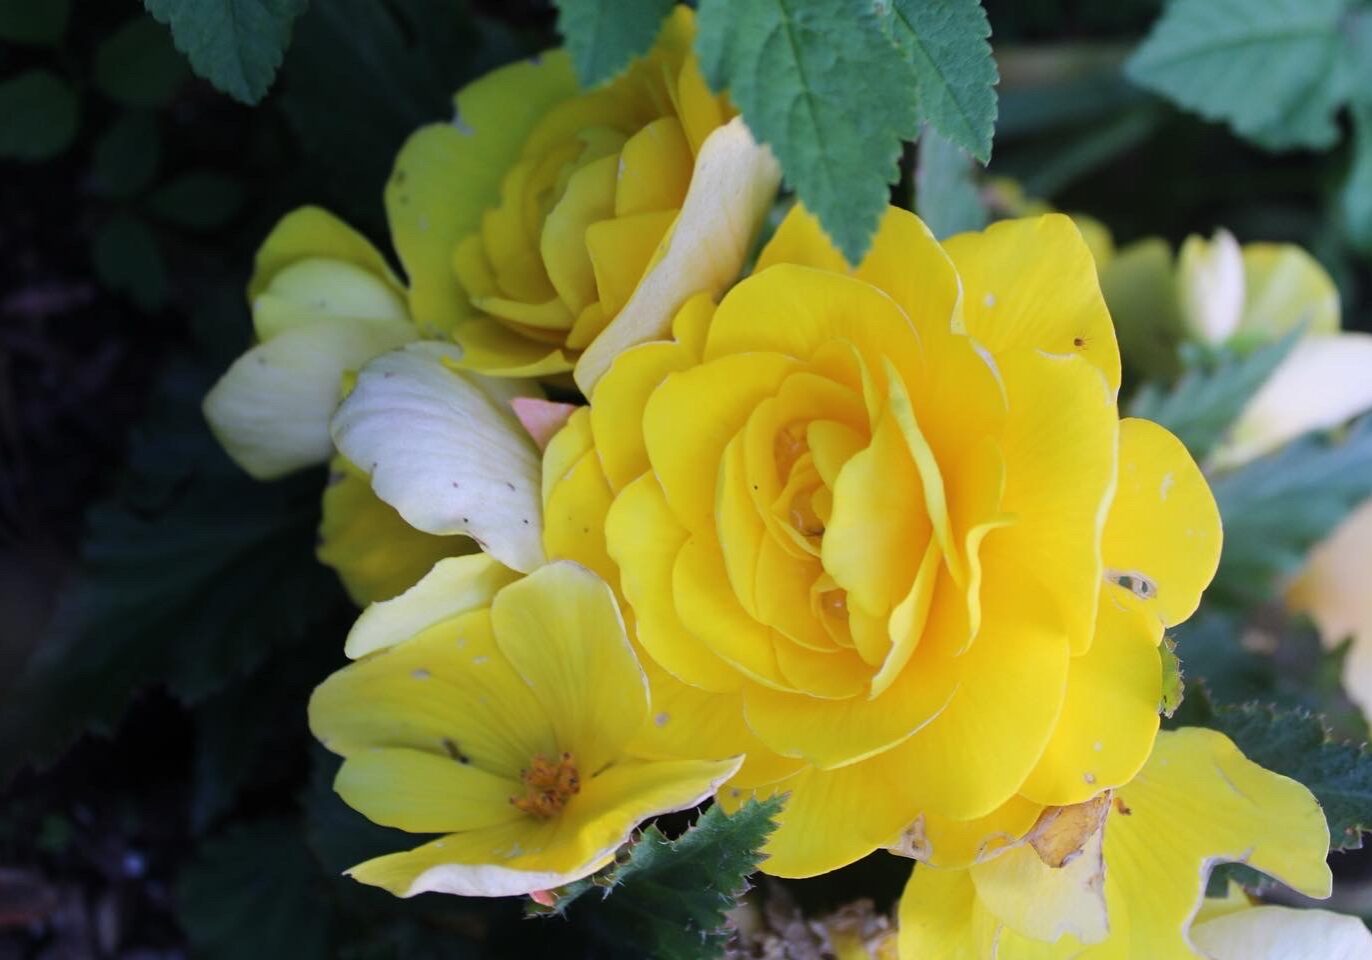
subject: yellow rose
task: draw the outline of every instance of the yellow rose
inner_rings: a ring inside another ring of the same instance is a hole
[[[563,49],[495,71],[457,92],[454,122],[422,128],[404,145],[384,195],[392,236],[410,282],[409,307],[422,329],[450,333],[464,349],[463,366],[500,375],[541,375],[570,370],[581,356],[577,380],[587,390],[616,351],[663,333],[675,308],[700,289],[716,294],[735,278],[780,177],[771,155],[754,143],[726,100],[709,92],[691,50],[694,14],[683,5],[668,18],[653,49],[605,86],[583,91]]]
[[[618,581],[633,614],[637,642],[659,668],[654,702],[673,702],[652,729],[665,756],[744,744],[752,774],[720,792],[728,806],[755,792],[791,794],[762,869],[787,877],[822,873],[888,845],[940,859],[917,835],[933,817],[968,822],[1006,808],[1074,804],[1131,779],[1148,756],[1158,726],[1161,631],[1191,615],[1219,560],[1220,522],[1209,488],[1180,442],[1154,423],[1118,419],[1119,357],[1090,252],[1069,219],[1056,215],[1004,223],[939,244],[911,213],[890,209],[863,264],[851,271],[805,210],[795,209],[761,255],[757,269],[718,304],[698,296],[677,313],[674,340],[647,343],[621,353],[593,392],[589,413],[572,419],[543,456],[544,551],[578,560]]]

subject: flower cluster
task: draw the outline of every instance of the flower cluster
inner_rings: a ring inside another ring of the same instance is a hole
[[[730,811],[753,797],[786,796],[761,869],[781,877],[816,876],[884,848],[917,861],[899,911],[902,957],[1276,957],[1271,945],[1326,937],[1328,957],[1367,943],[1334,915],[1253,906],[1240,894],[1202,904],[1211,865],[1240,859],[1315,898],[1330,893],[1325,815],[1305,787],[1253,764],[1218,732],[1186,728],[1160,734],[1164,632],[1194,613],[1221,557],[1221,520],[1205,476],[1180,441],[1156,422],[1119,416],[1120,351],[1097,271],[1108,259],[1062,214],[1011,219],[940,243],[913,213],[888,209],[865,259],[849,265],[805,208],[794,205],[743,275],[779,175],[724,96],[709,91],[690,52],[691,13],[677,9],[653,49],[605,87],[579,90],[562,51],[497,71],[458,93],[455,122],[422,129],[402,149],[385,195],[403,283],[369,243],[321,210],[291,213],[266,240],[249,291],[258,341],[206,398],[206,413],[229,454],[260,478],[333,459],[320,550],[365,609],[346,641],[350,663],[316,689],[310,728],[343,761],[335,789],[377,823],[440,838],[357,865],[351,875],[397,894],[540,895],[606,867],[642,820],[713,799]],[[1278,330],[1281,264],[1262,253],[1240,259],[1268,290],[1247,296],[1224,241],[1183,252],[1183,305],[1201,331]]]

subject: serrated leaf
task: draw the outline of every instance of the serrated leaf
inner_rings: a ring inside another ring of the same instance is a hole
[[[1327,149],[1340,135],[1333,117],[1347,95],[1346,63],[1341,48],[1340,22],[1350,0],[1174,0],[1126,65],[1127,75],[1137,83],[1208,119],[1227,122],[1238,134],[1273,149],[1301,146]]]
[[[47,69],[32,69],[0,82],[0,158],[21,160],[31,162],[49,159],[64,152],[76,136],[79,108],[77,97],[70,84]]]
[[[788,181],[850,263],[859,262],[889,201],[888,185],[897,181],[901,143],[918,135],[917,73],[887,36],[875,5],[841,0],[754,0],[745,4],[727,0],[701,0],[696,48],[711,88],[728,91],[753,134],[772,148]]]
[[[149,17],[140,15],[122,26],[103,40],[97,50],[94,67],[95,82],[100,91],[115,101],[131,106],[148,107],[162,106],[173,97],[187,76],[185,61],[177,52],[165,27]]]
[[[1309,548],[1329,534],[1352,509],[1372,495],[1372,418],[1366,418],[1352,427],[1341,441],[1309,434],[1275,453],[1213,478],[1211,484],[1224,524],[1224,544],[1220,565],[1208,597],[1241,604],[1259,604],[1274,595],[1278,579],[1304,565]]]
[[[647,51],[652,45],[665,18],[672,9],[674,0],[636,0],[626,3],[621,0],[556,0],[559,10],[558,27],[565,40],[578,76],[584,86],[593,86],[614,76],[634,58]]]
[[[290,41],[293,21],[306,9],[308,0],[144,0],[145,7],[158,20],[171,28],[176,47],[186,55],[196,73],[210,81],[216,88],[245,104],[254,104],[263,98],[271,85]]]
[[[654,826],[648,827],[623,860],[604,874],[561,891],[555,910],[560,913],[591,890],[600,889],[603,901],[588,905],[586,915],[608,943],[663,960],[703,960],[721,955],[727,938],[725,914],[747,888],[747,879],[764,857],[759,851],[774,828],[783,802],[779,795],[760,802],[751,800],[730,816],[717,805],[711,807],[679,839],[669,840]]]
[[[987,40],[992,30],[979,0],[892,0],[887,13],[893,38],[915,70],[919,116],[949,141],[985,164],[990,158],[997,108],[995,85],[1000,77]]]
[[[988,221],[988,211],[973,180],[972,161],[964,150],[933,130],[926,128],[919,141],[915,181],[915,210],[937,238],[943,239],[957,233],[983,229]]]
[[[1224,353],[1204,364],[1199,361],[1184,373],[1170,389],[1166,391],[1154,384],[1147,384],[1138,391],[1130,405],[1130,415],[1152,420],[1168,428],[1183,442],[1195,458],[1202,460],[1208,455],[1234,422],[1247,403],[1289,354],[1304,331],[1298,328],[1278,340],[1245,354]]]
[[[196,702],[248,671],[270,651],[298,641],[342,600],[335,578],[313,558],[322,475],[310,472],[278,484],[257,484],[236,468],[220,450],[200,417],[200,401],[214,373],[180,360],[167,369],[131,442],[126,473],[112,495],[96,503],[88,514],[80,577],[62,599],[52,635],[40,646],[0,705],[0,780],[26,762],[48,758],[85,728],[108,734],[134,693],[153,682],[166,682],[181,699]]]
[[[1215,707],[1207,725],[1228,735],[1250,760],[1304,784],[1318,799],[1329,822],[1332,849],[1348,849],[1361,847],[1361,832],[1372,828],[1372,752],[1367,747],[1333,740],[1319,716],[1300,709],[1280,710],[1265,704],[1250,705]]]
[[[317,867],[304,843],[299,824],[294,820],[272,819],[238,826],[203,845],[194,861],[184,869],[178,883],[178,917],[185,928],[195,956],[207,960],[239,960],[248,956],[265,960],[326,960],[330,955],[330,908]]]

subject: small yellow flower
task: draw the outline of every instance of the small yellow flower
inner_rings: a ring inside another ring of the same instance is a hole
[[[701,295],[676,315],[674,337],[625,350],[543,455],[544,551],[583,562],[619,586],[632,612],[637,642],[656,665],[655,696],[681,703],[655,734],[657,748],[672,756],[731,737],[749,764],[719,797],[729,806],[756,792],[790,794],[763,869],[784,876],[815,875],[892,844],[922,815],[974,821],[1009,803],[1067,805],[1129,780],[1145,761],[1157,729],[1161,630],[1190,616],[1215,568],[1221,543],[1217,511],[1204,479],[1179,442],[1155,423],[1117,418],[1119,358],[1090,252],[1069,219],[1056,215],[1004,223],[938,244],[913,214],[889,210],[863,264],[851,271],[805,210],[795,209],[762,253],[756,271],[715,305]]]
[[[1078,809],[1035,811],[1033,831],[977,852],[970,865],[957,868],[916,867],[900,904],[900,956],[909,960],[1155,960],[1200,957],[1228,960],[1291,956],[1287,953],[1243,953],[1232,950],[1234,930],[1191,928],[1213,864],[1223,861],[1242,861],[1311,897],[1328,897],[1333,882],[1326,861],[1329,833],[1320,805],[1305,787],[1248,761],[1228,739],[1214,731],[1190,728],[1159,734],[1152,756],[1134,780]]]
[[[458,92],[454,122],[422,128],[404,145],[385,193],[393,240],[410,280],[410,308],[423,329],[450,333],[464,349],[463,366],[492,374],[534,376],[569,370],[585,350],[576,379],[587,390],[614,354],[628,345],[664,333],[674,308],[696,291],[720,292],[737,274],[780,178],[776,163],[750,137],[726,99],[709,92],[690,48],[695,29],[693,12],[681,5],[668,18],[654,47],[607,85],[581,90],[564,49],[494,71]]]
[[[404,897],[431,891],[473,896],[518,895],[560,886],[605,867],[642,819],[698,804],[739,767],[739,759],[658,761],[631,755],[627,744],[648,717],[647,683],[627,639],[612,591],[593,574],[572,562],[550,564],[521,579],[484,555],[446,559],[408,593],[364,612],[349,638],[348,653],[363,658],[324,681],[310,701],[310,728],[326,747],[345,758],[334,786],[347,803],[378,823],[412,832],[445,835],[413,850],[383,856],[352,867],[352,877]]]

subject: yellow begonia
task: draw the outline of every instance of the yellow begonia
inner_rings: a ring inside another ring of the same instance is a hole
[[[1135,779],[1096,800],[1099,816],[1071,822],[1046,843],[1039,842],[1057,826],[1051,818],[1080,811],[1040,810],[1034,830],[960,868],[915,867],[899,909],[900,955],[907,960],[1144,960],[1289,958],[1291,953],[1235,953],[1243,923],[1272,923],[1262,917],[1219,923],[1220,908],[1192,927],[1213,866],[1220,861],[1244,862],[1311,897],[1328,897],[1333,882],[1325,860],[1330,839],[1324,815],[1314,796],[1301,784],[1252,764],[1222,733],[1189,727],[1159,734],[1151,757]],[[1331,936],[1346,937],[1349,931],[1340,929]]]
[[[569,562],[550,564],[519,580],[484,554],[443,560],[412,591],[370,609],[349,638],[350,653],[366,655],[319,685],[309,704],[310,728],[326,747],[344,757],[334,787],[347,803],[377,823],[411,832],[445,834],[413,850],[380,856],[351,868],[350,876],[404,897],[430,891],[472,896],[512,896],[560,886],[605,867],[641,820],[697,804],[737,769],[741,760],[655,760],[636,757],[626,747],[648,716],[648,690],[610,589],[587,569]]]
[[[587,390],[615,353],[627,346],[664,333],[675,308],[696,291],[718,294],[738,274],[780,178],[771,153],[755,144],[725,98],[709,92],[691,49],[694,14],[682,5],[669,16],[653,49],[601,88],[582,90],[563,49],[494,71],[458,92],[454,122],[422,128],[399,153],[385,196],[392,237],[410,281],[409,304],[422,329],[451,334],[463,348],[462,366],[498,375],[541,375],[570,370],[581,355],[576,380]]]
[[[1118,419],[1119,357],[1089,251],[1069,219],[1056,215],[1004,223],[939,244],[911,213],[890,209],[863,264],[851,271],[808,213],[796,207],[760,256],[756,271],[715,305],[701,295],[676,315],[673,340],[647,343],[622,353],[544,455],[544,552],[580,560],[619,586],[632,612],[637,642],[660,669],[654,689],[681,702],[650,737],[666,755],[688,755],[696,726],[709,731],[699,743],[749,739],[744,775],[719,795],[731,807],[755,792],[790,794],[762,869],[785,877],[820,874],[884,846],[918,847],[902,836],[921,816],[969,822],[1014,803],[1068,805],[1129,780],[1145,761],[1158,726],[1161,630],[1191,615],[1216,566],[1220,544],[1219,516],[1202,475],[1176,439],[1152,422]]]

